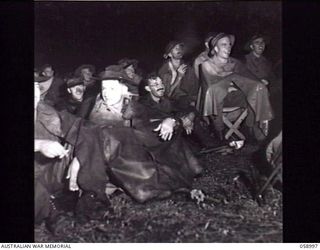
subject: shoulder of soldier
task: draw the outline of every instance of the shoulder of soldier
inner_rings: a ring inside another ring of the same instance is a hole
[[[247,53],[249,54],[244,55],[242,59],[243,62],[245,62],[249,60],[250,60],[251,56],[252,58],[251,53]]]
[[[126,110],[127,108],[135,110],[139,108],[142,104],[141,104],[139,99],[127,99],[124,106]]]
[[[229,60],[230,62],[235,63],[241,63],[241,60],[238,59],[233,57],[230,57]]]
[[[148,113],[149,107],[150,107],[147,100],[145,98],[141,98],[138,100],[131,100],[127,107],[127,112],[131,112],[132,117],[139,118],[137,117],[141,117],[147,114],[145,113]]]
[[[37,117],[39,118],[37,118],[43,125],[43,126],[47,128],[47,130],[56,135],[61,135],[61,118],[59,113],[56,109],[49,105],[41,101],[38,103],[37,112],[38,112]]]
[[[198,64],[203,62],[207,60],[208,58],[208,56],[206,52],[204,51],[200,53],[194,60],[194,64]]]
[[[206,60],[201,63],[201,64],[203,68],[209,68],[213,66],[211,65],[214,65],[211,61],[207,60]]]
[[[235,64],[236,67],[246,67],[244,62],[239,59],[232,57],[230,57],[230,61],[229,62],[233,64]]]
[[[147,105],[148,101],[148,96],[149,94],[144,95],[146,96],[141,96],[139,99],[134,101],[133,105],[139,106],[142,105]]]
[[[52,115],[58,115],[58,113],[55,108],[43,101],[38,102],[37,111],[43,113],[41,114]]]

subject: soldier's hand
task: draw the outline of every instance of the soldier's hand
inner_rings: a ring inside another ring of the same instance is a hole
[[[190,126],[188,126],[184,127],[185,131],[186,131],[187,135],[191,134],[193,130],[193,124]]]
[[[194,125],[193,121],[188,117],[190,116],[186,116],[181,118],[183,125],[183,126],[185,130],[188,135],[192,133]]]
[[[60,143],[56,141],[46,140],[35,140],[35,148],[45,156],[49,158],[53,158],[57,157],[62,158],[68,154],[70,150],[66,150]]]
[[[182,77],[185,75],[187,69],[187,65],[186,64],[182,64],[182,66],[181,64],[177,70],[179,76]]]
[[[171,140],[171,139],[173,135],[175,123],[175,120],[171,118],[167,118],[165,119],[164,119],[154,131],[160,131],[159,134],[160,137],[164,140]]]

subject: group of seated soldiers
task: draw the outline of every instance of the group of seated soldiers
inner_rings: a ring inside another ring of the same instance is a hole
[[[211,33],[205,40],[205,50],[194,61],[193,65],[188,65],[184,60],[185,45],[178,41],[172,41],[166,46],[164,55],[165,61],[159,70],[143,77],[138,73],[137,60],[127,58],[120,60],[117,64],[106,67],[101,73],[96,74],[94,65],[83,65],[76,69],[73,75],[64,81],[56,77],[52,65],[44,65],[40,72],[35,72],[35,214],[36,224],[45,221],[48,228],[53,232],[59,216],[55,204],[55,194],[60,193],[66,184],[64,179],[68,178],[68,188],[72,191],[82,191],[76,206],[76,213],[90,217],[97,206],[108,207],[110,197],[115,190],[120,190],[139,202],[168,197],[174,192],[184,192],[191,189],[193,178],[200,174],[203,168],[194,153],[194,140],[200,148],[213,147],[224,142],[223,132],[222,111],[223,107],[231,106],[250,107],[246,124],[251,135],[260,141],[266,137],[269,123],[273,117],[269,96],[270,85],[278,84],[270,63],[263,55],[267,40],[263,35],[254,35],[246,45],[250,52],[243,63],[229,55],[236,39],[233,35],[222,33]],[[201,121],[204,117],[209,118],[215,137]]]

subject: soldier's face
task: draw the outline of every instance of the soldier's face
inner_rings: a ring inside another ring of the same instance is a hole
[[[165,92],[165,87],[163,83],[162,82],[161,78],[157,77],[156,79],[149,79],[148,82],[148,87],[150,87],[145,89],[150,92],[154,97],[163,97]]]
[[[134,65],[129,65],[131,66],[126,67],[124,70],[128,76],[129,78],[133,78],[135,74],[135,70],[133,66]]]
[[[184,46],[181,44],[177,44],[171,51],[169,55],[173,58],[176,59],[182,59],[182,58],[184,54]]]
[[[91,80],[93,75],[89,68],[85,68],[81,70],[81,74],[85,81],[89,81]]]
[[[82,83],[81,85],[77,85],[70,88],[68,88],[68,90],[71,95],[73,99],[78,101],[82,100],[84,94],[85,88],[85,87]]]
[[[230,55],[232,47],[231,41],[230,41],[229,37],[224,37],[219,40],[214,48],[216,56],[224,59],[228,59]]]
[[[110,105],[118,103],[121,99],[125,91],[126,86],[125,86],[122,84],[117,80],[106,80],[102,81],[102,96],[105,102]]]
[[[262,55],[265,49],[265,42],[263,38],[258,38],[256,39],[252,42],[252,43],[250,47],[257,55]]]

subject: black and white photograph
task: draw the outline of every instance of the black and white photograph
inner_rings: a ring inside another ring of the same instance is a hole
[[[34,10],[34,241],[40,243],[55,242],[78,243],[283,243],[282,133],[282,1],[177,1],[173,2],[147,1],[34,1]]]

